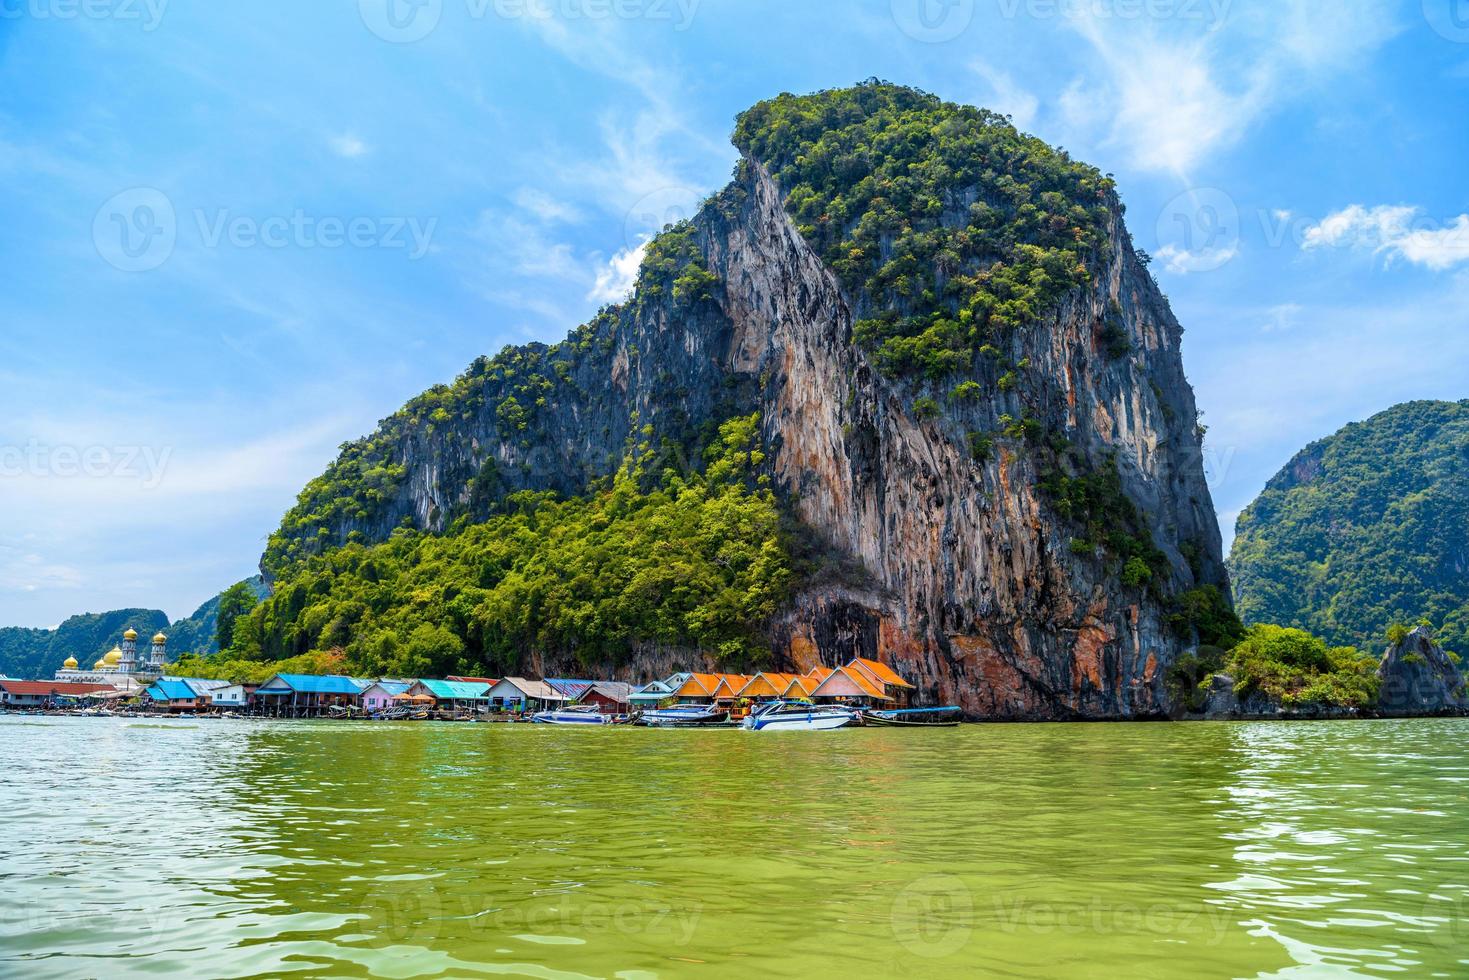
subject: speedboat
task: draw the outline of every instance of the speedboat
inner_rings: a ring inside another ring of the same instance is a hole
[[[696,727],[723,724],[728,718],[728,710],[705,704],[687,704],[666,708],[646,709],[638,716],[637,723],[648,727]]]
[[[611,716],[604,716],[595,705],[579,705],[540,711],[531,716],[532,723],[568,726],[602,725],[611,723]]]
[[[855,710],[840,705],[818,705],[806,702],[790,701],[774,701],[758,708],[743,721],[743,728],[753,731],[816,731],[829,730],[861,724],[860,714]]]

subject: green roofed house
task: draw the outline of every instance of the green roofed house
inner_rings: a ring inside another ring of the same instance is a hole
[[[438,709],[456,712],[483,710],[488,705],[490,684],[482,682],[457,681],[430,679],[419,679],[405,692],[410,696],[433,698]]]

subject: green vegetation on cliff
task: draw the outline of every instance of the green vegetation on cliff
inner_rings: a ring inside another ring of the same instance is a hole
[[[1401,404],[1308,446],[1284,467],[1240,518],[1230,560],[1238,610],[1247,623],[1271,622],[1308,630],[1335,644],[1378,649],[1389,625],[1430,621],[1446,649],[1469,652],[1469,427],[1469,400],[1457,402],[1418,401]]]
[[[683,314],[710,301],[715,281],[695,243],[690,222],[670,227],[651,242],[639,271],[634,302],[606,307],[557,345],[507,346],[493,357],[479,357],[452,383],[433,386],[381,422],[374,434],[345,444],[324,473],[307,484],[267,544],[261,568],[273,578],[286,575],[292,563],[342,544],[380,540],[393,530],[389,516],[405,486],[407,454],[416,448],[424,451],[436,435],[479,429],[508,445],[527,450],[545,437],[539,422],[548,404],[604,399],[605,378],[579,389],[578,374],[588,357],[604,357],[614,349],[619,332],[638,315],[642,306],[668,297],[670,313]],[[486,518],[512,489],[492,458],[477,470],[458,471],[449,460],[441,464],[440,478],[446,486],[462,486],[468,491],[448,514],[430,514],[431,523],[444,525]],[[616,467],[621,446],[611,451],[604,473]],[[681,433],[687,444],[708,433]]]
[[[272,596],[236,621],[233,648],[216,660],[258,662],[343,650],[351,670],[367,675],[428,676],[510,668],[535,650],[566,651],[589,665],[624,660],[639,642],[712,649],[733,663],[756,662],[764,651],[757,629],[786,597],[792,572],[781,516],[759,468],[758,415],[728,421],[708,451],[702,473],[645,472],[653,448],[644,443],[630,452],[615,477],[585,497],[561,500],[548,493],[513,494],[490,519],[439,536],[401,529],[379,545],[350,544],[292,565]]]
[[[983,346],[1043,314],[1070,290],[1091,280],[1088,263],[1104,246],[1113,184],[1096,170],[1015,129],[1006,118],[986,110],[954,104],[913,89],[875,82],[803,96],[786,95],[758,104],[740,116],[734,135],[735,145],[769,169],[786,192],[786,207],[802,232],[868,314],[855,327],[856,336],[890,375],[919,372],[933,379],[967,368]]]

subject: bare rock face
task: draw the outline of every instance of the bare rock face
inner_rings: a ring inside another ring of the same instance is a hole
[[[1435,641],[1429,628],[1418,627],[1384,653],[1378,672],[1381,683],[1378,705],[1379,714],[1391,716],[1419,716],[1441,714],[1463,714],[1469,711],[1469,696],[1464,677],[1459,668]]]
[[[761,412],[767,471],[786,508],[850,570],[806,586],[767,627],[777,666],[789,669],[844,662],[856,655],[887,661],[917,684],[922,702],[960,704],[971,717],[998,719],[1131,718],[1167,715],[1166,669],[1190,641],[1170,623],[1173,596],[1203,584],[1229,592],[1215,513],[1205,480],[1194,398],[1182,369],[1180,326],[1131,243],[1112,197],[1108,247],[1088,285],[1073,291],[1058,308],[1008,337],[1005,359],[1030,365],[1020,386],[998,385],[998,368],[977,356],[970,372],[993,396],[918,415],[915,397],[944,394],[919,381],[886,379],[853,340],[854,303],[785,213],[782,189],[758,161],[746,158],[738,179],[693,219],[688,238],[717,283],[699,300],[646,288],[571,336],[575,359],[554,365],[524,347],[516,371],[477,362],[480,387],[445,410],[395,418],[353,451],[352,465],[383,482],[347,505],[302,499],[317,516],[292,518],[272,547],[276,557],[360,539],[380,540],[403,523],[438,532],[491,498],[526,488],[575,493],[614,470],[635,433],[657,446],[692,446],[696,432],[737,413]],[[1077,546],[1078,528],[1059,515],[1041,488],[1045,453],[1019,439],[998,439],[987,458],[977,459],[965,437],[972,432],[1000,432],[1006,417],[1031,417],[1098,469],[1115,466],[1124,493],[1165,558],[1166,571],[1146,584],[1124,584],[1118,564],[1099,547]],[[649,649],[619,667],[624,675],[700,665],[702,656]],[[529,389],[539,407],[521,417],[505,401]],[[1103,323],[1126,331],[1125,353],[1103,338]],[[549,670],[558,660],[553,650],[535,658]]]
[[[709,238],[710,262],[726,284],[724,308],[734,325],[727,367],[763,377],[763,417],[774,476],[799,517],[870,571],[873,581],[865,591],[821,589],[804,593],[774,628],[777,646],[795,665],[817,657],[828,664],[856,653],[891,662],[917,681],[925,699],[960,704],[974,716],[991,718],[1138,717],[1166,711],[1163,671],[1182,644],[1167,625],[1167,608],[1145,589],[1124,587],[1103,560],[1070,552],[1073,529],[1057,519],[1039,493],[1035,456],[1009,445],[981,465],[965,450],[964,432],[995,427],[998,414],[1022,412],[1021,397],[954,409],[928,421],[913,418],[911,389],[883,378],[851,340],[852,312],[835,279],[787,219],[775,181],[751,160],[752,184],[739,220],[719,226]],[[1046,412],[1044,420],[1098,462],[1114,455],[1127,496],[1141,509],[1172,566],[1171,592],[1205,582],[1227,587],[1218,531],[1194,425],[1195,405],[1180,362],[1181,329],[1115,220],[1110,261],[1096,284],[1015,340],[1014,359],[1029,358],[1044,389],[1027,395]],[[1122,308],[1131,354],[1115,360],[1098,351],[1097,328],[1113,302]]]

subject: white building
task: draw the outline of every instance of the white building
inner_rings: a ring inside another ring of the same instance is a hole
[[[244,684],[230,684],[208,692],[208,697],[212,706],[222,708],[245,708],[248,704],[250,690]]]

